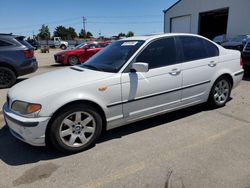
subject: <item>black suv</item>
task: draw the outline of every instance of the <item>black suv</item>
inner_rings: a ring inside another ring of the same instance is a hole
[[[17,77],[34,72],[37,70],[38,66],[36,59],[34,56],[34,53],[33,48],[29,43],[24,40],[25,36],[20,36],[9,34],[0,34],[0,89],[3,88],[11,87],[16,81]]]
[[[248,40],[245,45],[242,52],[242,56],[244,64],[244,69],[248,72],[249,72],[250,66],[250,40]]]
[[[33,39],[28,39],[27,42],[32,45],[35,50],[36,50],[40,48],[41,48],[41,46],[39,42],[37,40]]]

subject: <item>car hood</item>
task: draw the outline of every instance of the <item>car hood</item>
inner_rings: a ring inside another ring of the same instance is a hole
[[[80,52],[84,51],[81,49],[70,49],[72,50],[67,50],[56,53],[55,55],[69,54],[73,53]]]
[[[47,96],[51,94],[60,93],[64,91],[90,84],[95,82],[112,76],[115,73],[110,73],[97,71],[86,69],[76,66],[71,67],[43,74],[26,80],[21,82],[10,89],[8,94],[10,98],[16,100],[20,100],[30,102],[34,102],[39,97],[43,97]]]

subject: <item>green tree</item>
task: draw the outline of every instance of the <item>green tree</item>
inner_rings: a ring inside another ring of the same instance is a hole
[[[86,35],[87,38],[91,38],[93,36],[91,32],[88,31]]]
[[[88,31],[87,33],[86,31],[86,35],[83,29],[81,29],[79,35],[80,38],[90,38],[94,35],[92,33]]]
[[[68,37],[68,39],[71,40],[77,37],[78,37],[76,32],[74,28],[70,27],[67,29]]]
[[[79,38],[86,38],[86,32],[82,29],[81,29],[79,34]]]
[[[37,35],[39,39],[44,40],[49,40],[50,36],[50,34],[49,27],[43,24],[40,30],[39,31],[38,35]]]
[[[134,36],[134,33],[131,31],[129,31],[126,35],[126,37],[130,37]]]
[[[118,34],[119,39],[121,37],[126,37],[126,34],[121,32],[121,33]]]
[[[58,26],[57,28],[56,26],[54,33],[54,37],[60,37],[64,40],[66,40],[68,36],[67,28],[66,28],[63,26]]]

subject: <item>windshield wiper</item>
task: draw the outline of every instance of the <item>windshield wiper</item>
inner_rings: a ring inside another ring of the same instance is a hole
[[[85,67],[96,70],[101,71],[103,71],[101,69],[93,65],[87,64],[83,64],[83,67]]]

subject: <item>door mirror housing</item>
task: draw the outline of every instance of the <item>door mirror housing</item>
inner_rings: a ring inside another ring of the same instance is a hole
[[[148,63],[140,62],[135,62],[137,63],[133,63],[131,68],[131,72],[148,72],[149,70],[149,68]]]

